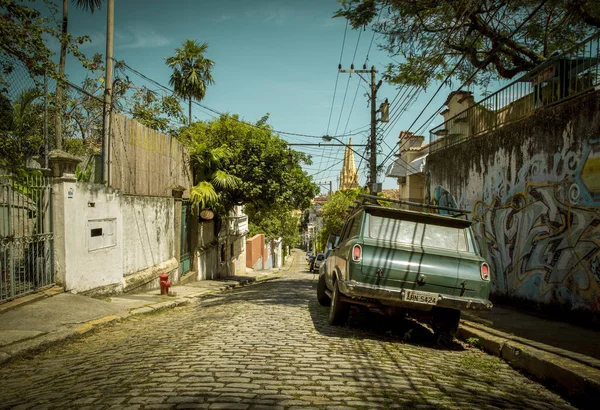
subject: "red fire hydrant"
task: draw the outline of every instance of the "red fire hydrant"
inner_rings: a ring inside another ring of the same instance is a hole
[[[165,295],[168,294],[169,287],[171,287],[171,283],[169,280],[169,275],[168,273],[164,273],[159,275],[160,281],[161,295]]]

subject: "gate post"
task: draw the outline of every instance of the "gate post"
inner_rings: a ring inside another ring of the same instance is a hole
[[[74,216],[65,214],[65,201],[72,198],[76,183],[75,171],[76,167],[81,161],[79,158],[60,150],[54,150],[49,153],[49,166],[51,170],[53,179],[52,200],[52,224],[54,231],[54,271],[56,284],[65,287],[66,273],[66,245],[65,224],[66,218]]]

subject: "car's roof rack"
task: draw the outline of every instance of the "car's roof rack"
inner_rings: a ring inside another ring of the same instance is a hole
[[[373,201],[380,201],[396,203],[411,206],[421,207],[429,209],[443,210],[455,213],[446,216],[455,217],[460,217],[471,213],[471,211],[457,208],[446,207],[434,205],[430,205],[417,202],[395,199],[388,198],[365,194],[358,194],[358,196],[364,198],[362,203],[359,205],[364,205],[367,199],[372,203],[377,203]]]

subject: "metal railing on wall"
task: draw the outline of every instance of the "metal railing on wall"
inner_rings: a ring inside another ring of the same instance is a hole
[[[586,40],[573,47],[565,53],[552,57],[536,68],[515,81],[430,130],[430,152],[434,152],[463,142],[472,138],[527,117],[539,109],[560,103],[594,89],[600,84],[600,31]]]

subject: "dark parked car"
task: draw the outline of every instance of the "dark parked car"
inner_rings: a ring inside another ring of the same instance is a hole
[[[377,205],[362,205],[353,212],[343,225],[339,242],[325,262],[325,266],[320,271],[317,289],[317,297],[320,305],[331,306],[329,321],[333,326],[346,322],[351,304],[378,308],[383,311],[400,311],[414,314],[416,318],[429,318],[438,340],[447,340],[458,328],[461,310],[490,310],[493,304],[488,300],[490,289],[490,268],[482,257],[471,229],[471,221],[448,216],[382,207]]]

